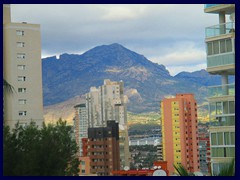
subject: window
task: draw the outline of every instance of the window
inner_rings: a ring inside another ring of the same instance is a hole
[[[213,41],[213,53],[215,54],[219,54],[219,45],[218,41]]]
[[[19,116],[26,116],[27,112],[28,111],[19,111]]]
[[[222,114],[222,102],[216,102],[216,114]]]
[[[82,174],[85,174],[85,169],[82,169]]]
[[[85,166],[85,161],[83,161],[81,162],[82,166]]]
[[[26,68],[26,66],[24,65],[19,65],[16,67],[20,70],[25,70]]]
[[[17,47],[24,47],[25,45],[25,43],[23,42],[17,42]]]
[[[219,132],[217,133],[218,145],[223,145],[223,133],[222,132]]]
[[[211,133],[211,145],[217,145],[217,138],[216,133]]]
[[[230,132],[230,135],[231,145],[235,145],[235,132]]]
[[[212,42],[208,43],[207,44],[208,55],[212,55],[213,53],[213,46]]]
[[[230,114],[235,113],[235,101],[229,101],[229,112]]]
[[[226,42],[226,52],[232,52],[232,44],[231,39],[227,39]]]
[[[230,114],[234,114],[235,112],[235,101],[225,101],[221,102],[215,102],[210,104],[210,114],[214,116],[215,115]]]
[[[24,31],[20,30],[17,30],[16,33],[18,36],[24,36]]]
[[[18,100],[19,104],[26,104],[27,100],[25,99],[20,99]]]
[[[17,59],[25,59],[25,55],[26,57],[25,53],[17,53]]]
[[[218,54],[223,53],[232,52],[232,41],[229,37],[229,39],[224,39],[211,42],[208,42],[207,45],[207,52],[208,50],[207,54],[210,55]]]
[[[212,157],[235,157],[235,148],[233,147],[219,147],[217,148],[212,148],[211,151]]]
[[[225,41],[226,40],[220,40],[220,53],[225,53],[226,52]]]
[[[26,77],[24,76],[18,76],[18,81],[26,81]]]
[[[25,93],[26,92],[26,88],[18,88],[18,92],[21,93]]]

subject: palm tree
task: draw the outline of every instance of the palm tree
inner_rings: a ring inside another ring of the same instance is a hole
[[[178,173],[180,176],[194,176],[194,174],[188,172],[186,168],[181,164],[175,164],[173,165],[175,169]]]
[[[4,79],[3,80],[3,88],[4,92],[11,93],[13,93],[15,91],[14,87],[10,84]]]
[[[212,176],[235,176],[235,159],[232,159],[232,161],[227,163],[224,163],[222,167],[221,169],[220,167],[220,172],[216,175],[214,175],[211,171],[210,174]],[[173,165],[176,171],[177,171],[180,176],[195,176],[195,174],[193,173],[188,172],[186,168],[181,164],[176,164],[178,165]]]
[[[228,163],[224,163],[222,167],[221,166],[220,171],[218,175],[216,176],[235,176],[235,159],[232,159],[232,161]]]
[[[4,96],[5,96],[9,94],[14,94],[12,93],[16,91],[15,90],[14,87],[10,84],[4,79],[3,80],[3,88]],[[4,112],[3,115],[3,124],[5,124]],[[5,97],[4,98],[5,100]],[[5,112],[5,109],[4,110]]]

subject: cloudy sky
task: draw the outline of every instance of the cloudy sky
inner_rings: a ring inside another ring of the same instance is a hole
[[[205,37],[205,27],[217,24],[218,20],[217,15],[204,13],[204,4],[175,4],[155,4],[115,5],[100,4],[96,5],[80,4],[67,5],[55,4],[34,4],[30,5],[24,4],[11,4],[12,22],[25,22],[39,24],[41,25],[42,46],[42,57],[55,56],[65,53],[74,54],[81,54],[90,49],[98,45],[117,43],[121,44],[127,48],[145,56],[145,57],[154,62],[165,65],[172,76],[182,71],[188,71],[190,72],[206,68],[206,59],[204,39]]]

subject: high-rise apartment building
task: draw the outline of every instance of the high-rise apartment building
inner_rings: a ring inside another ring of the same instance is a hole
[[[200,164],[200,172],[201,172],[205,175],[209,175],[210,171],[209,172],[210,168],[210,141],[209,134],[208,129],[209,131],[208,125],[204,124],[199,124],[198,127],[199,146]]]
[[[235,83],[229,84],[229,75],[235,75],[235,4],[206,4],[204,8],[205,13],[215,14],[219,17],[219,21],[217,25],[214,25],[205,29],[206,35],[205,40],[206,44],[207,58],[207,71],[211,74],[216,75],[220,75],[222,80],[220,85],[216,86],[209,87],[208,102],[209,100],[210,135],[211,157],[211,169],[214,174],[218,174],[222,166],[226,163],[235,158]]]
[[[174,173],[174,169],[173,164],[182,164],[190,172],[194,172],[199,171],[200,166],[199,159],[198,129],[197,124],[198,124],[197,119],[197,104],[193,94],[177,94],[176,97],[168,98],[164,98],[161,103],[162,129],[162,136],[163,156],[163,160],[167,161],[169,173],[172,174]]]
[[[29,24],[25,22],[19,23],[15,23],[11,22],[11,10],[9,4],[4,4],[3,8],[3,61],[4,79],[14,87],[15,91],[13,94],[4,94],[4,123],[10,126],[12,129],[18,121],[20,125],[25,125],[32,121],[41,127],[43,122],[43,110],[42,87],[41,43],[40,28],[40,24]]]
[[[117,82],[106,79],[103,85],[98,88],[94,87],[91,87],[90,92],[86,96],[86,104],[89,127],[106,127],[106,122],[109,120],[115,120],[119,125],[119,135],[120,141],[119,139],[120,147],[120,167],[122,170],[125,166],[129,166],[129,160],[130,156],[129,151],[128,128],[127,123],[127,117],[126,106],[124,102],[123,87],[123,82]]]
[[[86,104],[79,104],[75,106],[74,105],[75,110],[74,125],[75,135],[76,141],[79,147],[79,155],[82,156],[83,156],[83,148],[82,139],[88,137],[88,121],[87,117]]]
[[[117,123],[114,120],[110,121],[106,121],[107,127],[103,127],[89,128],[88,131],[88,143],[87,141],[88,146],[87,151],[90,158],[90,171],[92,174],[96,174],[102,176],[112,175],[112,171],[115,170],[120,170],[120,163],[119,142],[119,130],[118,123]]]
[[[157,158],[159,161],[163,161],[163,150],[162,141],[157,147]]]

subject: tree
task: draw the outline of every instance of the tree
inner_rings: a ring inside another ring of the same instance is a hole
[[[19,126],[18,123],[11,133],[10,128],[6,126],[4,128],[4,151],[3,149],[4,156],[3,169],[4,175],[17,176],[69,176],[78,175],[79,169],[79,159],[77,155],[77,145],[75,141],[72,137],[72,127],[66,125],[66,122],[59,120],[56,125],[48,125],[43,124],[43,128],[39,129],[34,123],[30,123],[30,125],[25,127]]]
[[[220,169],[219,173],[216,175],[214,175],[211,171],[210,175],[213,176],[234,176],[235,174],[235,159],[231,159],[233,160],[230,162],[223,163],[223,165]],[[181,164],[174,164],[174,167],[176,171],[177,171],[180,176],[196,176],[192,173],[188,172],[186,168]]]
[[[235,159],[232,159],[232,161],[228,163],[224,163],[222,167],[221,166],[220,171],[218,175],[216,176],[235,176]]]
[[[178,173],[180,176],[193,176],[193,174],[188,172],[185,167],[181,164],[175,164],[173,165],[175,169]]]
[[[4,79],[3,80],[3,86],[4,92],[11,93],[13,93],[15,91],[13,86],[10,84]]]

